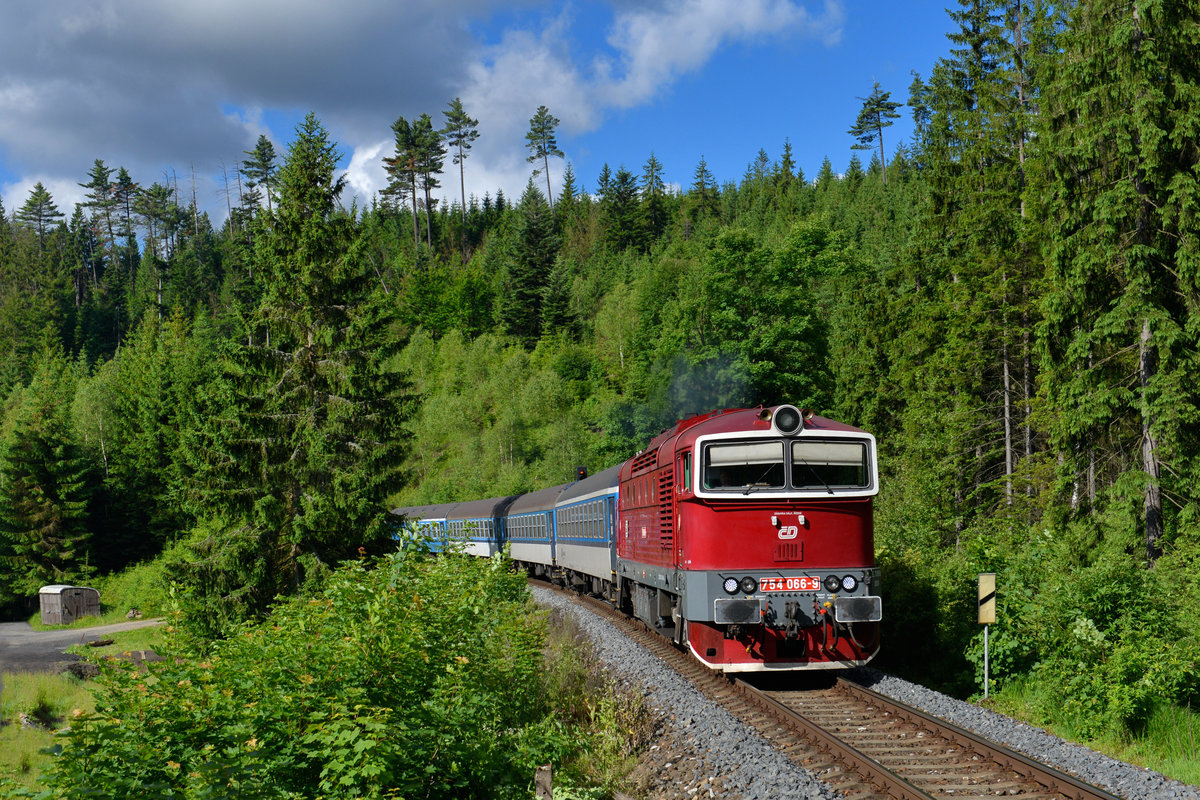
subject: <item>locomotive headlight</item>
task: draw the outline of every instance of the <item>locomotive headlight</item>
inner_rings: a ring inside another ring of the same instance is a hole
[[[752,594],[758,589],[758,583],[754,577],[748,576],[742,578],[740,582],[740,589],[746,594]]]
[[[803,426],[803,418],[800,411],[794,407],[789,405],[785,405],[780,407],[775,411],[774,418],[774,425],[777,430],[786,435],[790,435],[800,430]]]
[[[844,591],[848,592],[852,592],[858,587],[858,580],[852,575],[844,575],[841,580],[841,586]]]
[[[823,585],[826,591],[832,593],[836,593],[842,585],[841,579],[837,576],[832,574],[826,576],[823,580]]]
[[[723,588],[725,592],[731,595],[735,594],[738,590],[739,586],[739,581],[733,577],[727,577],[723,583]]]

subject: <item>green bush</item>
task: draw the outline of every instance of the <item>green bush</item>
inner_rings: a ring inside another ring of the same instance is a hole
[[[102,676],[96,711],[72,721],[43,797],[354,797],[497,798],[526,796],[537,764],[564,761],[577,746],[570,729],[550,716],[539,677],[545,633],[543,616],[532,607],[525,584],[504,559],[430,558],[413,547],[373,564],[353,563],[334,571],[320,596],[291,600],[277,607],[264,623],[246,626],[197,660],[179,651],[145,671],[109,664]]]
[[[1141,729],[1158,701],[1184,705],[1200,697],[1200,647],[1191,632],[1180,627],[1179,595],[1158,572],[1145,569],[1134,557],[1111,549],[1088,565],[1061,573],[1042,593],[1042,613],[1046,655],[1035,672],[1051,688],[1051,696],[1080,735],[1092,738],[1108,735],[1123,736]]]

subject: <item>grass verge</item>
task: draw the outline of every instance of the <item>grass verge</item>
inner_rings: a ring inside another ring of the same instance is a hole
[[[637,764],[639,756],[653,735],[653,716],[647,708],[642,690],[617,679],[602,666],[591,642],[570,617],[550,608],[544,660],[543,682],[547,697],[561,718],[582,732],[587,743],[570,763],[555,765],[555,797],[560,797],[560,787],[571,798],[608,797],[616,790],[628,790],[628,776]]]
[[[63,727],[76,711],[90,712],[94,706],[92,695],[85,682],[67,674],[33,673],[6,673],[3,677],[3,691],[0,695],[0,777],[10,777],[20,785],[32,788],[51,757],[41,752],[54,744],[54,731]]]
[[[8,777],[26,788],[32,788],[52,757],[40,751],[55,745],[54,732],[67,725],[77,709],[87,713],[94,709],[94,700],[88,683],[65,673],[16,672],[3,674],[3,690],[0,694],[0,778]],[[111,634],[114,643],[98,648],[79,646],[71,649],[82,654],[119,657],[132,651],[156,650],[163,643],[164,631],[160,625]]]
[[[1135,735],[1127,733],[1115,734],[1088,741],[1060,717],[1033,684],[1027,680],[1015,680],[993,696],[989,705],[996,710],[1044,729],[1067,740],[1078,742],[1114,758],[1153,770],[1184,783],[1200,786],[1200,763],[1195,756],[1200,750],[1200,712],[1164,703],[1155,706],[1141,731]]]

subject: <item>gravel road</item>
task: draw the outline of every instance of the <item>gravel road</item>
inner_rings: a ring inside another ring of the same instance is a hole
[[[147,619],[86,628],[45,631],[36,631],[27,623],[0,623],[0,672],[56,672],[63,664],[79,660],[78,656],[64,652],[68,647],[105,638],[111,633],[161,624],[162,619]]]

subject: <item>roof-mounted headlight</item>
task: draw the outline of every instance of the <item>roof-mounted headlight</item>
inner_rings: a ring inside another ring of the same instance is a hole
[[[790,435],[794,434],[803,428],[804,417],[800,410],[790,405],[783,405],[776,409],[773,416],[773,427],[783,435]]]

